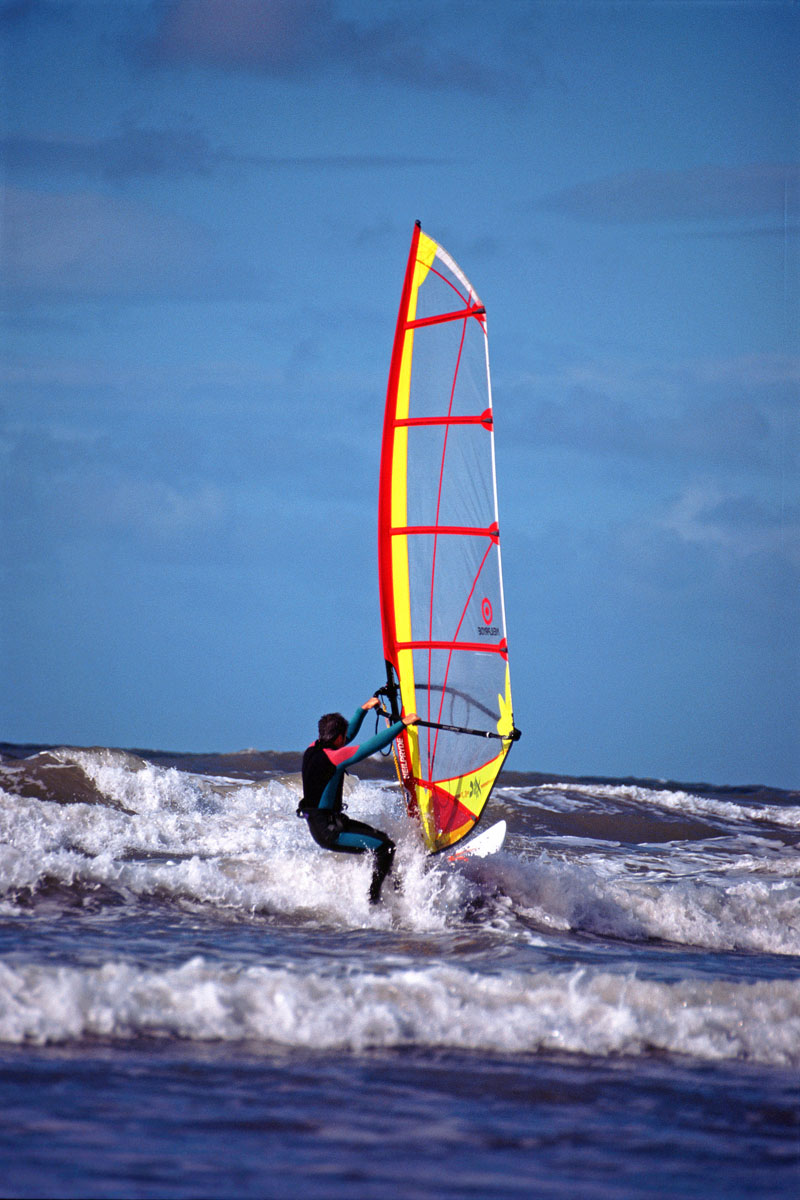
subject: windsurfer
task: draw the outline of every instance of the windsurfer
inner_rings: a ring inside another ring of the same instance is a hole
[[[307,819],[311,835],[320,846],[338,852],[360,854],[370,851],[375,858],[369,896],[371,904],[379,903],[382,882],[391,871],[396,845],[386,834],[364,823],[348,817],[342,811],[343,782],[346,768],[388,746],[406,726],[417,722],[416,713],[405,716],[359,746],[350,744],[357,734],[367,712],[380,704],[376,697],[372,697],[358,708],[349,722],[339,713],[327,714],[320,718],[318,725],[319,737],[305,752],[302,765],[303,797],[297,813]]]

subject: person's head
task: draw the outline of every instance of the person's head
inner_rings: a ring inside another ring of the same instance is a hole
[[[322,716],[318,722],[319,742],[324,747],[333,747],[338,740],[346,735],[348,723],[341,713],[330,713]]]

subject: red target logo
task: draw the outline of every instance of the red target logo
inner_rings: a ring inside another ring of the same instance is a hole
[[[481,604],[481,611],[483,620],[485,625],[491,625],[493,616],[493,608],[490,600],[486,597],[484,597]]]

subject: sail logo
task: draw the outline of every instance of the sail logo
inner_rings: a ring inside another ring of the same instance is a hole
[[[477,627],[478,636],[497,636],[500,632],[498,626],[493,624],[493,607],[489,598],[485,596],[481,603],[481,614],[484,624]]]

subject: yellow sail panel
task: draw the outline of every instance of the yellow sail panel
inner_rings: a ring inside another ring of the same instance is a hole
[[[519,735],[513,725],[497,514],[492,411],[485,311],[471,284],[445,250],[416,227],[409,256],[391,364],[384,426],[379,507],[379,554],[384,651],[393,713],[416,711],[423,720],[397,739],[397,765],[410,808],[420,818],[425,842],[430,851],[450,846],[468,834],[479,819],[512,741]]]
[[[499,753],[482,767],[452,780],[443,780],[430,787],[418,783],[417,802],[426,842],[430,849],[441,849],[456,843],[469,834],[480,817],[513,741],[519,736],[514,726],[511,708],[510,673],[506,665],[505,693],[497,697],[500,715],[496,728],[501,737]]]

